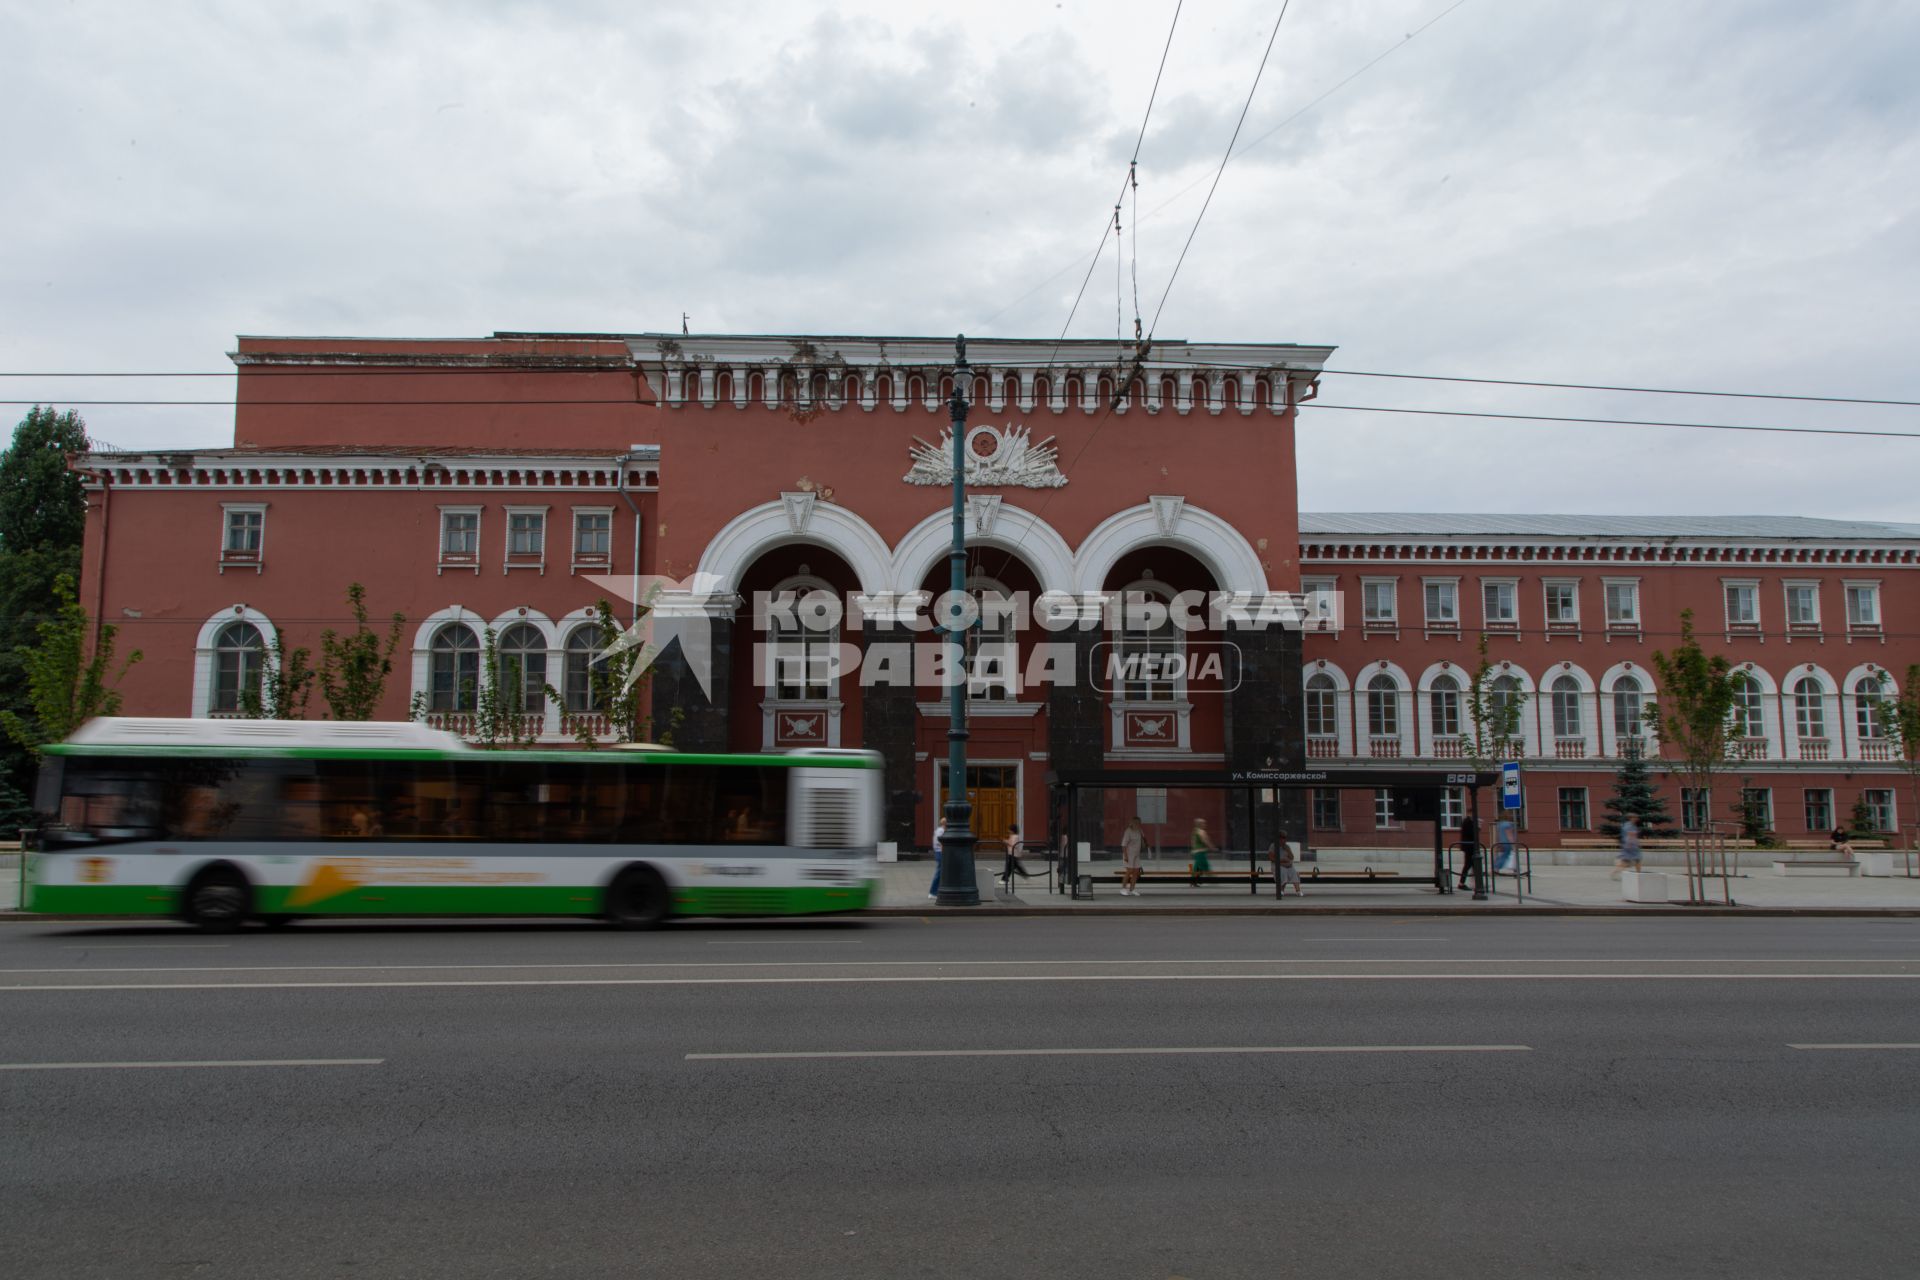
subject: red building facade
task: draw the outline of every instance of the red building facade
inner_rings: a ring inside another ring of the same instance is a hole
[[[501,691],[528,737],[557,745],[608,732],[586,673],[609,640],[593,619],[602,598],[628,623],[643,580],[652,614],[707,648],[710,670],[671,647],[650,676],[655,720],[683,747],[739,749],[868,745],[888,756],[891,838],[923,848],[945,783],[946,702],[938,683],[874,678],[889,655],[930,656],[929,608],[948,585],[950,341],[924,338],[502,334],[463,341],[242,338],[233,447],[81,458],[91,494],[82,599],[145,656],[124,683],[128,714],[240,716],[275,644],[319,650],[322,630],[346,628],[346,585],[362,583],[373,619],[406,618],[381,713],[472,733],[490,671],[511,671],[516,687]],[[1672,520],[1299,514],[1293,423],[1331,349],[1280,344],[1160,344],[1137,366],[1107,343],[974,341],[968,437],[968,582],[988,621],[975,636],[969,756],[982,836],[1048,828],[1046,777],[1056,769],[1427,768],[1461,757],[1458,701],[1483,631],[1527,724],[1528,828],[1539,837],[1596,827],[1631,708],[1657,697],[1648,663],[1692,607],[1705,640],[1732,655],[1753,685],[1742,767],[1790,835],[1823,814],[1844,822],[1861,798],[1899,808],[1898,772],[1865,686],[1913,660],[1920,528],[1803,520]],[[1283,823],[1326,845],[1413,842],[1365,792],[1281,800]],[[1268,626],[1302,601],[1320,624]],[[1231,654],[1231,670],[1208,672],[1203,658]],[[1048,666],[1063,651],[1071,682]]]

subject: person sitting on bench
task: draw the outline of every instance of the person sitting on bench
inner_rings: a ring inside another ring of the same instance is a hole
[[[1836,828],[1831,834],[1830,851],[1834,857],[1851,861],[1855,860],[1855,852],[1850,842],[1849,833],[1845,828]]]

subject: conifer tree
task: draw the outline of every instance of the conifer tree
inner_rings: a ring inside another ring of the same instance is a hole
[[[1614,780],[1614,793],[1606,802],[1601,831],[1608,836],[1618,836],[1625,819],[1630,815],[1637,820],[1642,838],[1668,837],[1674,834],[1664,798],[1653,782],[1637,735],[1623,738],[1622,762]]]

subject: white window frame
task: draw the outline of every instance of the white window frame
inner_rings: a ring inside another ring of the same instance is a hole
[[[480,571],[480,565],[484,518],[484,507],[477,505],[443,505],[438,508],[437,537],[437,573],[443,574],[450,569]],[[474,521],[473,536],[473,550],[469,552],[450,552],[448,548],[448,518],[454,516],[472,516]]]
[[[1759,579],[1722,577],[1721,581],[1723,609],[1727,636],[1761,633],[1763,629]],[[1733,600],[1735,592],[1744,592],[1751,603],[1753,617],[1746,619],[1736,619],[1734,615]]]
[[[548,547],[550,542],[550,507],[545,505],[508,505],[504,507],[503,574],[515,569],[535,569],[544,577]],[[539,522],[539,552],[514,552],[513,547],[515,519],[537,515]]]
[[[1422,598],[1425,627],[1429,632],[1458,633],[1461,627],[1459,589],[1460,579],[1456,577],[1424,577],[1422,581]],[[1436,616],[1431,606],[1431,594],[1437,587],[1450,598],[1451,611],[1449,616],[1442,617]]]
[[[1818,579],[1787,579],[1782,582],[1782,599],[1785,628],[1789,641],[1794,634],[1818,636],[1822,632],[1821,584]],[[1811,617],[1796,620],[1794,616],[1795,595],[1796,591],[1807,591],[1811,598]]]
[[[1615,635],[1631,635],[1638,640],[1642,632],[1641,577],[1607,576],[1602,578],[1602,602],[1604,627],[1609,639]],[[1617,590],[1625,590],[1632,611],[1629,616],[1615,617],[1612,605]]]
[[[1313,830],[1338,832],[1343,829],[1343,815],[1342,792],[1337,788],[1314,787],[1309,790],[1309,824]],[[1330,798],[1331,804],[1331,811],[1334,822],[1330,825],[1323,824],[1319,821],[1320,813],[1320,805]]]
[[[1109,704],[1109,755],[1118,758],[1159,758],[1191,751],[1191,715],[1193,706],[1183,665],[1181,675],[1167,682],[1169,697],[1139,698],[1126,696],[1126,682],[1116,682]],[[1127,585],[1113,596],[1116,603],[1112,632],[1115,652],[1131,651],[1125,641],[1128,600],[1136,595],[1150,596],[1171,611],[1176,594],[1170,584],[1157,579],[1142,579]],[[1173,714],[1174,737],[1162,747],[1128,742],[1128,713]],[[1170,612],[1168,624],[1172,629],[1174,651],[1186,653],[1187,637]],[[1019,661],[1019,640],[1017,623],[1012,631],[1010,668],[1017,672]],[[1009,599],[1014,598],[1001,583],[979,580]],[[1010,686],[1009,699],[1017,695],[1018,684]]]
[[[1405,829],[1405,824],[1392,816],[1392,788],[1375,788],[1373,799],[1373,829],[1377,831],[1393,831]]]
[[[1899,832],[1898,797],[1897,788],[1890,786],[1882,787],[1862,787],[1859,797],[1864,801],[1871,795],[1882,795],[1887,799],[1884,807],[1885,818],[1873,834]],[[1868,801],[1868,805],[1877,811],[1883,808]]]
[[[1803,787],[1803,822],[1809,834],[1818,834],[1832,831],[1838,826],[1835,802],[1835,790],[1831,787]],[[1824,813],[1823,821],[1816,823],[1812,821],[1811,809],[1814,796],[1824,797]]]
[[[1845,579],[1842,583],[1847,632],[1850,642],[1853,635],[1878,636],[1884,644],[1884,617],[1882,583],[1877,579]],[[1870,621],[1856,621],[1854,605],[1856,593],[1865,593],[1864,598],[1871,600],[1873,616]]]
[[[1483,577],[1479,578],[1483,625],[1484,629],[1490,632],[1510,633],[1519,631],[1518,586],[1518,577]],[[1503,588],[1511,608],[1511,616],[1504,619],[1495,619],[1488,609],[1488,593],[1490,588]]]
[[[571,572],[576,573],[584,571],[609,570],[613,562],[613,508],[609,506],[573,506],[571,510]],[[582,551],[580,521],[583,516],[605,517],[607,545],[605,552],[591,553]]]
[[[1557,829],[1561,831],[1591,831],[1593,823],[1590,788],[1586,786],[1561,786],[1556,789],[1556,809]],[[1566,809],[1570,795],[1577,795],[1581,823],[1571,826],[1566,823]]]
[[[845,635],[839,622],[824,630],[804,632],[809,638],[800,642],[803,665],[809,664],[816,645],[824,651],[826,663],[824,694],[813,692],[811,672],[806,673],[799,687],[802,696],[792,697],[782,695],[780,673],[781,646],[770,619],[763,644],[765,657],[761,678],[765,695],[761,702],[764,750],[775,750],[779,731],[779,714],[820,714],[826,716],[822,745],[837,747],[841,741],[841,722],[844,703],[840,695],[843,675],[838,658],[838,646]],[[791,592],[798,601],[815,592],[825,592],[830,598],[837,594],[831,584],[818,577],[803,575],[783,580],[772,589],[775,597]]]
[[[1551,577],[1542,579],[1542,604],[1547,634],[1571,634],[1577,637],[1581,629],[1580,604],[1580,579],[1567,577]],[[1558,588],[1567,588],[1571,596],[1571,614],[1564,618],[1554,618],[1553,613],[1554,592]]]
[[[1314,576],[1302,578],[1302,594],[1306,615],[1305,630],[1338,633],[1343,620],[1338,588],[1338,578],[1331,576]]]
[[[1363,633],[1391,633],[1397,635],[1399,629],[1398,600],[1398,576],[1378,576],[1368,575],[1361,578],[1362,624]],[[1384,615],[1372,616],[1369,611],[1370,593],[1383,589],[1390,611]]]
[[[264,572],[265,517],[268,505],[264,502],[223,502],[219,541],[218,572],[223,575],[228,568],[250,569],[257,573]],[[237,514],[251,514],[259,516],[258,546],[250,551],[235,551],[228,546],[232,517]]]

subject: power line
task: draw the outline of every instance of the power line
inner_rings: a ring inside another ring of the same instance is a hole
[[[1159,319],[1186,257],[1230,159],[1268,61],[1279,30],[1290,4],[1290,0],[1282,0],[1281,8],[1243,107],[1206,197],[1173,269],[1151,324],[1147,327],[1147,341],[1156,332]]]
[[[1324,410],[1589,425],[1629,426],[1807,435],[1920,439],[1920,432],[1796,426],[1783,426],[1513,413],[1491,411],[1337,404],[1311,400],[1294,406],[1300,410]],[[620,399],[481,399],[455,400],[354,401],[326,400],[247,401],[247,408],[294,407],[373,408],[408,407],[468,407],[502,409],[525,407],[652,407],[644,402]],[[162,401],[125,399],[62,401],[71,406],[238,407],[239,402],[228,400],[176,400]],[[1082,454],[1114,412],[1111,402],[1080,449]],[[41,402],[0,400],[0,405],[27,405]]]

